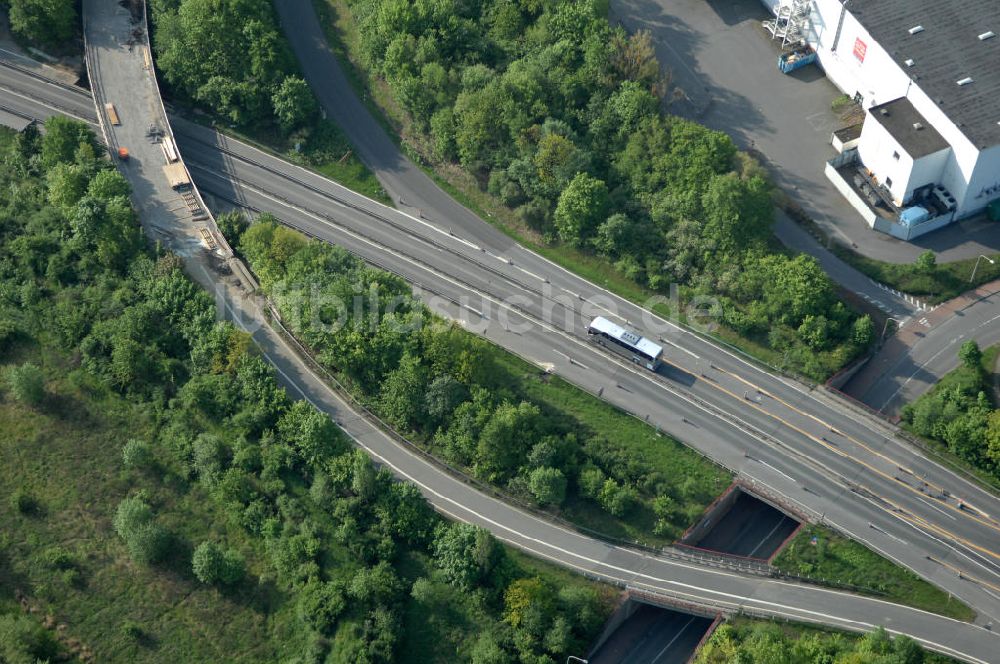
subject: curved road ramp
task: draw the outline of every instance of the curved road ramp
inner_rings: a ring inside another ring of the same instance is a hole
[[[144,3],[138,0],[122,3],[106,0],[84,0],[83,13],[87,67],[95,104],[109,152],[132,186],[141,219],[151,237],[169,244],[177,254],[187,256],[206,250],[219,261],[229,261],[233,254],[200,196],[180,155],[163,105],[153,69]]]
[[[975,662],[989,662],[999,649],[1000,639],[983,628],[856,595],[715,569],[619,546],[586,537],[512,507],[459,481],[388,434],[321,380],[274,329],[265,324],[259,311],[243,296],[240,281],[227,274],[229,265],[237,266],[195,189],[188,189],[197,204],[195,208],[177,187],[185,188],[162,140],[172,136],[159,95],[150,58],[142,4],[120,5],[114,0],[83,0],[88,67],[103,131],[113,156],[131,184],[144,226],[152,237],[161,239],[183,258],[189,271],[202,283],[216,291],[227,313],[250,332],[293,396],[301,396],[332,416],[357,443],[402,477],[415,482],[439,510],[456,519],[484,525],[504,541],[543,558],[612,583],[728,613],[746,613],[830,625],[854,631],[866,631],[878,625],[909,634],[931,648]],[[112,103],[119,124],[113,124],[106,105]]]

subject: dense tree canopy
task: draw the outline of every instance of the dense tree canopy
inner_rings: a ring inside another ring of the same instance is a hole
[[[42,371],[37,365],[30,363],[25,363],[19,366],[10,368],[7,373],[7,386],[12,396],[17,400],[29,406],[39,406],[45,397],[45,390],[44,375]]]
[[[727,135],[660,112],[664,87],[649,32],[628,35],[607,21],[607,3],[599,0],[470,2],[447,0],[347,0],[360,31],[358,54],[372,72],[383,77],[418,129],[426,133],[433,159],[456,161],[472,173],[486,189],[544,237],[602,254],[627,276],[656,291],[667,292],[672,281],[681,284],[684,299],[707,294],[720,300],[723,324],[784,356],[785,363],[820,378],[861,351],[872,338],[852,332],[852,314],[836,307],[831,284],[813,259],[771,252],[772,189]],[[744,277],[772,273],[799,290],[790,298],[766,279]],[[819,290],[815,297],[801,294],[813,286]]]
[[[287,133],[306,125],[316,116],[316,101],[308,87],[297,74],[295,63],[278,25],[271,3],[266,0],[153,0],[154,38],[158,66],[170,88],[184,97],[205,105],[234,124],[254,127],[275,125]]]
[[[134,576],[137,590],[167,584],[183,593],[197,593],[197,583],[217,585],[228,599],[253,604],[254,621],[278,624],[284,657],[305,661],[390,662],[435,629],[423,661],[469,660],[481,633],[496,635],[492,644],[504,661],[558,659],[583,648],[595,631],[608,606],[587,583],[571,582],[584,623],[555,603],[543,622],[556,621],[568,639],[524,642],[503,618],[502,598],[509,584],[541,574],[514,561],[487,531],[475,529],[470,536],[439,518],[414,485],[399,482],[348,441],[333,421],[304,401],[293,402],[276,381],[273,369],[256,351],[248,335],[216,319],[213,301],[184,275],[181,259],[130,239],[121,245],[115,262],[101,258],[109,207],[123,201],[122,219],[138,232],[123,183],[90,147],[93,137],[83,129],[54,122],[50,134],[78,137],[49,152],[53,163],[45,165],[40,134],[31,131],[16,139],[0,128],[0,317],[5,330],[0,354],[34,352],[49,361],[72,368],[56,380],[58,395],[74,394],[71,409],[84,428],[111,399],[149,433],[141,439],[108,439],[102,444],[123,446],[112,467],[95,470],[110,483],[86,488],[114,496],[101,521],[111,521],[108,546],[117,578]],[[334,340],[359,380],[370,380],[373,391],[395,370],[401,373],[397,388],[385,392],[401,418],[448,420],[455,406],[469,396],[467,381],[490,373],[489,361],[476,362],[476,344],[446,329],[428,339],[432,359],[418,367],[455,378],[438,381],[433,409],[422,398],[410,399],[408,340],[389,321],[374,341],[364,328],[337,330],[320,325],[317,339]],[[397,308],[391,299],[410,292],[407,286],[338,252],[271,229],[246,231],[248,245],[282,266],[269,272],[276,278],[326,276],[325,285],[349,297],[358,283],[383,287],[385,298],[369,302],[366,317],[393,307],[403,318],[415,309],[410,301]],[[9,618],[0,608],[0,660],[64,659],[33,623]],[[69,164],[85,175],[79,201],[53,205],[48,174]],[[17,489],[7,502],[20,518],[35,518],[40,503],[33,494]],[[45,578],[57,584],[77,573],[57,551]],[[210,502],[218,521],[192,522],[190,504]],[[132,642],[157,628],[128,622],[120,628]],[[7,404],[16,414],[56,423],[59,412],[32,413],[19,405]],[[315,299],[305,321],[325,319],[328,299]],[[366,364],[372,346],[386,351],[385,361]],[[118,557],[139,564],[123,572]],[[61,586],[38,590],[51,599]],[[448,610],[424,611],[431,600]],[[260,577],[243,585],[242,574]]]
[[[78,28],[77,3],[73,0],[8,0],[10,24],[14,32],[45,47],[55,47],[61,49],[76,35]]]

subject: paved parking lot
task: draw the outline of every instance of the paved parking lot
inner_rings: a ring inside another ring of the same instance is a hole
[[[611,0],[613,16],[629,30],[650,29],[660,63],[668,68],[674,85],[684,94],[671,105],[670,111],[731,134],[741,148],[754,148],[771,167],[776,183],[808,212],[828,235],[868,256],[886,261],[909,263],[928,247],[938,252],[941,262],[974,256],[985,251],[1000,251],[1000,236],[995,227],[976,221],[950,227],[909,244],[871,230],[824,176],[824,162],[836,153],[829,143],[830,133],[843,124],[829,105],[840,93],[814,65],[784,76],[776,69],[777,45],[768,39],[759,24],[770,15],[759,0]]]

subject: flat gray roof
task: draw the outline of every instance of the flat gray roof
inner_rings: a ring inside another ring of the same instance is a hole
[[[978,148],[983,149],[1000,144],[1000,0],[846,0],[847,8],[900,66]],[[978,36],[993,31],[995,37],[980,40]],[[971,77],[972,83],[960,86],[956,82]],[[913,61],[912,67],[906,64],[907,59]],[[924,30],[909,32],[919,26]]]
[[[904,97],[869,108],[870,117],[884,127],[914,160],[949,147],[948,143],[937,130],[933,128],[908,99]]]

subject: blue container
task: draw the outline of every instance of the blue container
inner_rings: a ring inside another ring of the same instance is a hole
[[[778,63],[779,70],[786,74],[812,63],[817,60],[817,53],[809,47],[805,47],[784,53],[779,56]]]
[[[930,218],[930,214],[928,210],[921,206],[914,206],[912,207],[906,208],[900,212],[900,222],[906,226],[913,226],[923,222]]]

